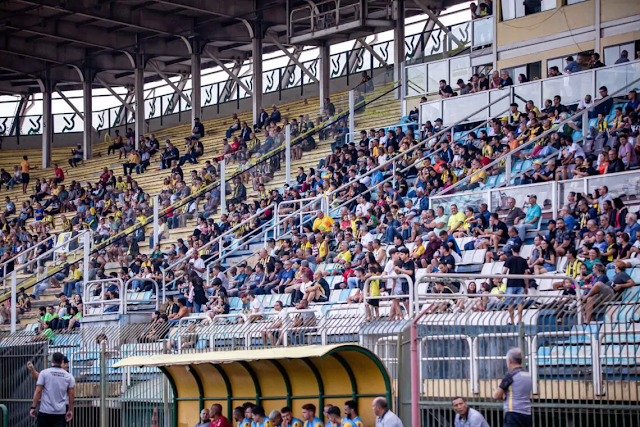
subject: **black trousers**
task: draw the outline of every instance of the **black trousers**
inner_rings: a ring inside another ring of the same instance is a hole
[[[48,414],[39,412],[37,416],[37,427],[67,427],[66,416],[65,414]]]

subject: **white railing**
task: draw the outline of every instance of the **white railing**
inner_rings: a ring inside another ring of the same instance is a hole
[[[420,104],[420,123],[442,117],[445,123],[455,122],[467,109],[468,105],[477,105],[488,103],[508,92],[513,91],[514,96],[522,100],[532,100],[540,109],[544,104],[544,100],[551,99],[557,95],[561,96],[563,105],[575,104],[584,99],[585,95],[592,94],[592,99],[596,99],[599,87],[607,86],[610,94],[631,89],[640,73],[640,60],[628,63],[615,65],[554,77],[518,84],[502,89],[494,89],[482,92],[435,100]],[[413,87],[420,87],[418,80],[422,74],[425,82],[434,82],[435,86],[424,86],[424,92],[414,92],[412,96],[425,95],[429,93],[437,92],[437,84],[440,79],[444,79],[451,83],[454,79],[453,74],[449,75],[445,70],[449,70],[451,59],[415,66],[407,67],[407,80],[414,82]],[[468,121],[475,121],[496,116],[496,111],[489,111],[489,115],[469,118]],[[496,105],[497,109],[508,109],[510,101]],[[469,67],[464,76],[458,77],[466,81],[472,75]],[[429,75],[431,69],[435,70]]]

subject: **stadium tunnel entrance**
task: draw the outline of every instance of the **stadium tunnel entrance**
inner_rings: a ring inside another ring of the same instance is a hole
[[[389,374],[380,359],[371,351],[358,345],[329,345],[234,351],[228,351],[174,355],[138,356],[123,359],[114,367],[157,367],[166,375],[173,390],[174,400],[173,427],[185,427],[193,424],[201,409],[216,403],[221,404],[227,417],[231,419],[233,409],[248,400],[264,407],[266,412],[289,405],[299,418],[304,404],[313,403],[318,409],[317,416],[322,417],[323,405],[330,404],[343,408],[346,400],[357,401],[361,417],[367,426],[375,423],[375,418],[371,410],[371,403],[375,397],[384,396],[389,403],[393,401]]]

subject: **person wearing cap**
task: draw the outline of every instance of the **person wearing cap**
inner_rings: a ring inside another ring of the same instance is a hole
[[[530,206],[527,208],[525,218],[523,219],[519,218],[515,218],[514,225],[518,232],[519,238],[525,241],[526,236],[526,232],[529,230],[537,229],[541,218],[541,207],[537,203],[537,195],[532,194],[528,196]]]

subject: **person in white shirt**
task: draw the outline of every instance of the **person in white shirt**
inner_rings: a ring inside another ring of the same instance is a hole
[[[369,243],[373,243],[374,239],[374,235],[370,233],[367,226],[365,225],[361,225],[360,228],[361,234],[361,238],[360,242],[363,247],[368,247]]]
[[[577,109],[578,112],[589,108],[594,105],[591,95],[587,94],[584,99],[579,102]]]
[[[200,256],[199,252],[197,249],[192,251],[192,259],[188,262],[191,264],[191,269],[196,272],[196,273],[200,278],[204,278],[204,274],[206,269],[204,261]]]
[[[256,316],[256,314],[264,312],[264,307],[263,302],[255,297],[254,291],[247,292],[247,297],[250,303],[250,312],[253,316],[248,321],[262,320],[262,316]]]
[[[373,400],[372,406],[373,412],[376,417],[376,427],[403,427],[402,420],[395,414],[390,410],[386,398],[382,397],[378,397]]]
[[[369,209],[371,209],[371,203],[367,202],[365,198],[362,195],[357,198],[358,204],[355,211],[357,217],[362,217],[366,215]]]
[[[387,262],[383,271],[382,276],[386,276],[395,274],[394,271],[394,263],[399,257],[399,251],[395,248],[391,248],[388,253],[389,256]],[[386,279],[386,287],[390,292],[393,288],[394,283],[394,279]]]

